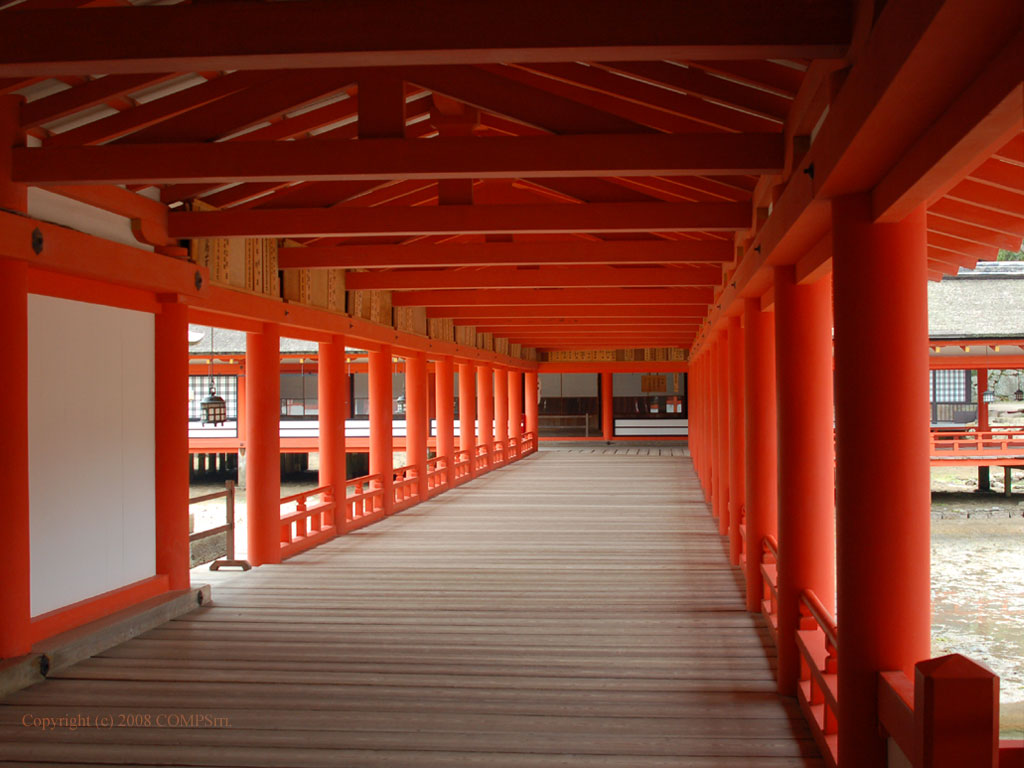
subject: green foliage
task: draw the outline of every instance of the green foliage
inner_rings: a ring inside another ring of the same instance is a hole
[[[999,250],[997,258],[997,261],[1024,261],[1024,244],[1022,244],[1022,248],[1015,252],[1003,249]]]

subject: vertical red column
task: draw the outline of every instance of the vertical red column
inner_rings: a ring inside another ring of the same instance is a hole
[[[717,353],[719,360],[719,370],[716,385],[717,409],[716,430],[719,436],[715,458],[719,470],[718,475],[716,504],[718,508],[719,533],[724,536],[729,532],[729,490],[730,486],[729,467],[729,385],[730,379],[729,356],[729,331],[726,327],[720,335],[717,347]]]
[[[246,509],[248,532],[248,560],[254,565],[280,562],[280,335],[278,324],[264,324],[263,333],[248,333],[246,345],[247,469]]]
[[[392,392],[392,354],[390,345],[382,345],[379,350],[369,352],[369,413],[370,417],[369,470],[371,474],[380,476],[380,486],[383,492],[381,508],[386,516],[392,514],[394,505],[393,478],[394,461],[393,456],[393,414],[394,408]]]
[[[709,397],[708,420],[709,449],[708,454],[708,491],[713,517],[718,518],[720,513],[719,506],[719,486],[720,478],[724,473],[718,463],[719,444],[721,435],[718,429],[719,407],[719,394],[718,383],[720,372],[719,341],[715,338],[709,342],[709,369],[708,392]]]
[[[407,464],[416,468],[419,498],[424,501],[428,495],[427,472],[428,440],[429,428],[427,372],[427,362],[424,353],[416,353],[406,359],[406,392]]]
[[[977,376],[978,418],[978,430],[984,432],[990,430],[989,415],[989,404],[983,400],[983,394],[988,388],[989,371],[986,369],[977,369],[976,376]]]
[[[744,367],[743,363],[744,337],[741,317],[737,315],[729,318],[729,344],[728,349],[730,377],[728,394],[729,398],[728,416],[729,434],[729,520],[730,561],[734,565],[738,565],[743,547],[740,528],[741,510],[745,504],[744,445]]]
[[[761,311],[759,299],[746,299],[744,305],[744,342],[745,394],[744,398],[746,539],[746,604],[749,611],[760,612],[763,593],[761,566],[762,543],[765,536],[777,534],[777,445],[774,319],[771,314]]]
[[[509,407],[509,393],[508,384],[509,378],[505,370],[495,368],[494,377],[494,402],[495,406],[494,421],[496,440],[502,443],[507,443],[509,435],[509,425],[508,421]]]
[[[526,431],[534,434],[534,451],[539,445],[539,420],[538,416],[539,398],[539,386],[538,375],[536,371],[527,371],[524,375],[524,390],[526,417]]]
[[[343,336],[334,335],[330,341],[319,343],[318,385],[319,433],[319,482],[321,486],[332,485],[335,499],[342,499],[346,496],[345,483],[347,479],[345,423],[349,413],[349,381],[346,368],[345,341]]]
[[[460,451],[469,451],[471,467],[475,464],[476,428],[476,417],[475,366],[470,362],[461,362],[459,366],[459,420],[460,428],[459,447]]]
[[[520,441],[523,430],[523,410],[522,399],[523,393],[522,372],[514,370],[509,370],[508,375],[509,407],[509,435]]]
[[[832,320],[830,284],[828,278],[806,285],[797,285],[793,266],[775,267],[775,311],[778,430],[778,530],[779,552],[778,577],[778,681],[781,694],[795,695],[800,663],[795,634],[799,627],[799,601],[802,590],[813,590],[827,609],[834,610],[835,551],[834,504],[834,456],[832,376]]]
[[[155,316],[155,499],[156,573],[168,575],[170,590],[184,590],[190,588],[189,517],[188,386],[188,310],[184,304],[166,302]]]
[[[31,649],[30,522],[30,498],[28,452],[28,318],[27,267],[26,262],[4,258],[0,253],[0,326],[4,334],[3,373],[0,377],[0,399],[5,409],[3,427],[0,431],[0,484],[5,498],[0,508],[0,630],[0,659],[23,655]],[[11,148],[24,145],[24,135],[20,128],[21,96],[0,96],[0,207],[23,213],[27,208],[27,187],[11,182]]]
[[[603,439],[607,442],[612,442],[614,438],[613,373],[609,372],[603,372],[600,374],[601,404],[601,415],[602,433]]]
[[[487,446],[489,450],[493,446],[494,436],[494,369],[489,365],[482,364],[477,366],[478,409],[479,435],[478,439],[481,444]]]
[[[455,451],[454,426],[453,359],[447,356],[439,359],[435,364],[435,403],[437,426],[437,455],[445,458],[449,486],[454,480],[454,457]]]
[[[930,497],[926,225],[923,205],[899,223],[874,224],[870,194],[842,197],[833,201],[833,278],[834,282],[837,478],[838,614],[843,629],[838,674],[840,710],[838,739],[840,765],[874,768],[886,765],[886,745],[877,728],[877,675],[881,670],[901,670],[913,677],[915,663],[930,657]]]

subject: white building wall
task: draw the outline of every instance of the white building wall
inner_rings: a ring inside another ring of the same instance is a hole
[[[155,575],[154,317],[150,314],[34,295],[29,297],[29,428],[32,615],[38,615]]]

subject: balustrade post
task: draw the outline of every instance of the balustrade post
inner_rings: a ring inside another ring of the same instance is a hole
[[[915,666],[914,717],[915,768],[962,768],[966,766],[981,768],[999,768],[999,678],[989,670],[958,653],[921,662]]]
[[[281,414],[280,391],[280,330],[277,324],[266,323],[261,333],[248,333],[246,345],[246,371],[247,443],[246,447],[247,467],[247,493],[246,502],[248,550],[248,559],[254,566],[280,562],[280,418]]]
[[[911,677],[914,664],[929,657],[931,622],[930,579],[930,491],[926,217],[923,205],[898,223],[875,223],[870,193],[832,200],[835,378],[838,617],[842,627],[842,646],[839,658],[839,765],[878,768],[885,765],[886,742],[879,734],[876,689],[879,671],[900,670]]]
[[[392,384],[392,354],[390,345],[382,345],[379,351],[369,351],[369,390],[370,436],[369,470],[372,475],[379,475],[379,486],[382,492],[380,506],[384,515],[391,515],[394,509],[393,472],[393,407]]]

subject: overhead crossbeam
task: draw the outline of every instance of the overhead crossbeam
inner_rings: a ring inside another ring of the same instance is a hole
[[[468,205],[311,209],[257,210],[231,210],[211,212],[171,212],[168,217],[169,234],[176,238],[249,236],[286,237],[487,234],[550,234],[683,231],[734,231],[748,228],[751,223],[750,203],[610,203],[578,205],[567,204],[474,206]]]
[[[523,243],[425,244],[321,247],[286,247],[279,250],[278,260],[280,268],[345,268],[349,269],[383,267],[393,268],[487,266],[651,264],[668,263],[725,263],[735,258],[732,241],[689,241],[639,240],[633,241]]]
[[[584,270],[574,267],[554,267],[546,266],[538,268],[488,267],[471,270],[415,270],[356,272],[346,276],[346,287],[351,290],[420,290],[458,288],[513,288],[524,287],[547,288],[576,287],[651,287],[674,286],[714,286],[720,284],[722,277],[721,267],[712,265],[673,267],[631,267],[595,266]]]
[[[428,140],[374,139],[324,141],[121,144],[81,147],[39,147],[14,150],[13,174],[16,181],[37,185],[86,183],[153,184],[273,181],[350,181],[387,179],[514,178],[713,175],[752,175],[782,172],[784,151],[781,134],[728,134],[618,135],[502,137],[487,138],[449,137]]]
[[[456,325],[475,325],[498,321],[509,322],[520,320],[527,322],[533,319],[562,319],[566,318],[583,319],[622,319],[663,318],[700,320],[707,314],[706,307],[697,305],[655,304],[638,306],[630,305],[578,304],[574,305],[537,304],[533,305],[500,305],[453,307],[427,307],[427,318],[451,318]]]
[[[16,9],[4,13],[5,43],[0,52],[0,77],[107,73],[407,65],[415,64],[627,60],[839,58],[850,43],[853,16],[848,3],[795,0],[783,5],[736,0],[646,0],[640,14],[635,3],[624,0],[524,0],[482,3],[477,0],[453,0],[423,10],[400,0],[247,3],[243,13],[231,3],[95,8],[81,11]]]
[[[526,289],[458,290],[431,290],[398,292],[392,296],[393,306],[456,307],[498,305],[548,305],[597,304],[614,305],[679,304],[708,305],[713,299],[713,289],[709,287],[692,287],[688,288],[602,288]]]

